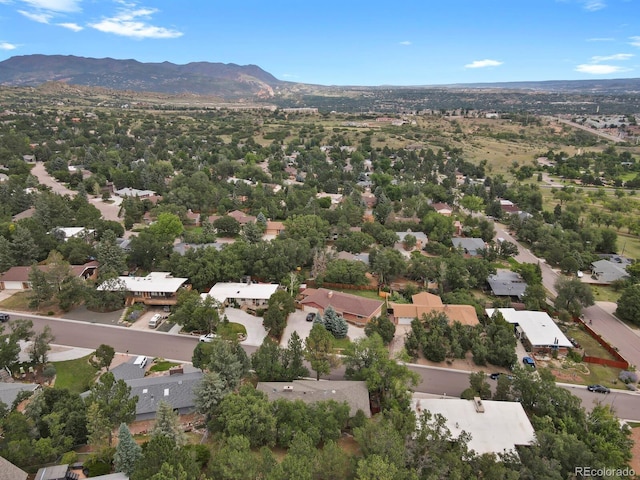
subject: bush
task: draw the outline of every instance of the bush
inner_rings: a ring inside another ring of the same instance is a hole
[[[62,455],[60,462],[60,464],[72,464],[77,462],[78,460],[78,456],[77,452],[73,451],[69,451]]]
[[[636,372],[630,371],[621,371],[618,378],[626,384],[636,384],[638,381],[638,376]]]
[[[570,350],[567,355],[567,358],[572,361],[576,363],[578,363],[582,362],[582,357],[579,352],[578,352],[574,350]]]

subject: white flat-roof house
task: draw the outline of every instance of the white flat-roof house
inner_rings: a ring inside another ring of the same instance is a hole
[[[185,285],[188,280],[187,278],[174,277],[168,272],[151,272],[146,277],[124,276],[118,277],[117,281],[106,281],[97,287],[98,290],[114,291],[123,290],[127,290],[127,305],[138,303],[143,303],[147,305],[175,305],[177,301],[177,293],[180,288],[190,288],[190,285]]]
[[[93,229],[88,229],[84,227],[56,227],[50,232],[56,236],[59,235],[62,240],[66,241],[72,238],[79,238],[87,240],[93,237],[95,230]]]
[[[411,407],[418,417],[425,411],[442,415],[446,420],[445,424],[453,438],[458,438],[461,433],[465,432],[471,435],[468,445],[469,449],[474,451],[478,455],[489,453],[499,454],[507,452],[513,452],[517,454],[516,446],[529,446],[536,440],[535,431],[528,418],[520,402],[507,402],[475,399],[471,400],[452,398],[428,398],[423,394],[415,394],[412,399]]]
[[[553,320],[546,312],[532,311],[519,311],[512,308],[501,308],[497,309],[486,309],[487,315],[492,316],[495,311],[499,311],[507,322],[515,325],[516,336],[530,346],[532,352],[544,354],[556,350],[561,354],[566,354],[569,348],[574,347],[570,341],[559,328]]]
[[[238,306],[263,306],[267,304],[269,299],[279,288],[279,284],[241,283],[235,283],[221,282],[214,285],[209,292],[202,294],[202,297],[210,296],[225,306],[235,304]]]

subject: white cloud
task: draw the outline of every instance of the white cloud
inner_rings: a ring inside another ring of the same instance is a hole
[[[582,64],[577,66],[575,70],[579,72],[584,73],[596,75],[603,75],[624,72],[629,70],[619,66],[602,64]]]
[[[17,45],[6,42],[0,42],[0,50],[6,50],[8,51],[13,50],[17,48]]]
[[[75,23],[59,23],[56,25],[66,28],[75,32],[76,32],[80,31],[84,29],[83,27]]]
[[[586,0],[583,5],[584,9],[588,11],[597,11],[602,9],[606,7],[606,3],[602,1],[598,0]]]
[[[630,38],[630,43],[631,45],[636,47],[640,47],[640,36],[633,36],[631,37]]]
[[[48,24],[52,17],[52,15],[48,13],[40,12],[38,13],[25,11],[23,10],[18,10],[19,13],[33,21],[40,23]]]
[[[482,68],[499,66],[503,64],[503,62],[489,59],[485,59],[483,60],[477,60],[465,65],[465,68]]]
[[[619,53],[621,54],[617,54],[606,56],[593,56],[592,58],[592,62],[597,63],[605,61],[622,61],[631,59],[635,55],[631,54],[627,54]]]
[[[41,10],[45,10],[55,12],[76,12],[81,10],[80,6],[81,0],[23,0],[23,2],[34,8]]]
[[[118,35],[142,39],[143,38],[177,38],[184,34],[179,31],[151,25],[144,21],[149,19],[158,10],[147,8],[140,8],[138,9],[122,9],[119,14],[113,17],[106,18],[96,23],[90,24],[91,27],[96,29],[105,33],[112,33]],[[134,5],[126,5],[129,7],[134,7]]]
[[[410,41],[402,41],[400,42],[399,43],[399,44],[405,46],[412,45],[412,42]]]

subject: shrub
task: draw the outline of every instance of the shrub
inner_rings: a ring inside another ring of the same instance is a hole
[[[572,361],[576,363],[578,363],[582,362],[582,357],[579,352],[572,350],[570,350],[567,354],[567,358]]]
[[[60,462],[60,464],[72,464],[77,462],[78,460],[78,456],[77,452],[73,451],[69,451],[62,455]]]
[[[636,372],[630,371],[621,371],[618,378],[626,384],[634,384],[638,382],[638,376]]]

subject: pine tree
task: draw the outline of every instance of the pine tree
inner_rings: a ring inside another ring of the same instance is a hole
[[[340,315],[330,306],[324,311],[323,321],[325,328],[336,338],[346,338],[348,331],[348,325],[345,319]]]
[[[173,407],[168,403],[160,400],[156,414],[156,420],[152,432],[152,436],[162,435],[172,439],[178,447],[186,444],[186,438],[180,426],[178,414],[173,411]]]
[[[302,341],[297,332],[294,330],[288,342],[287,347],[283,355],[284,375],[287,381],[289,381],[303,377],[307,377],[309,375],[309,371],[304,364],[304,346]]]
[[[114,456],[114,467],[116,472],[122,472],[129,476],[133,473],[136,463],[142,454],[142,448],[134,440],[129,429],[124,422],[120,426],[118,436],[118,444]]]

